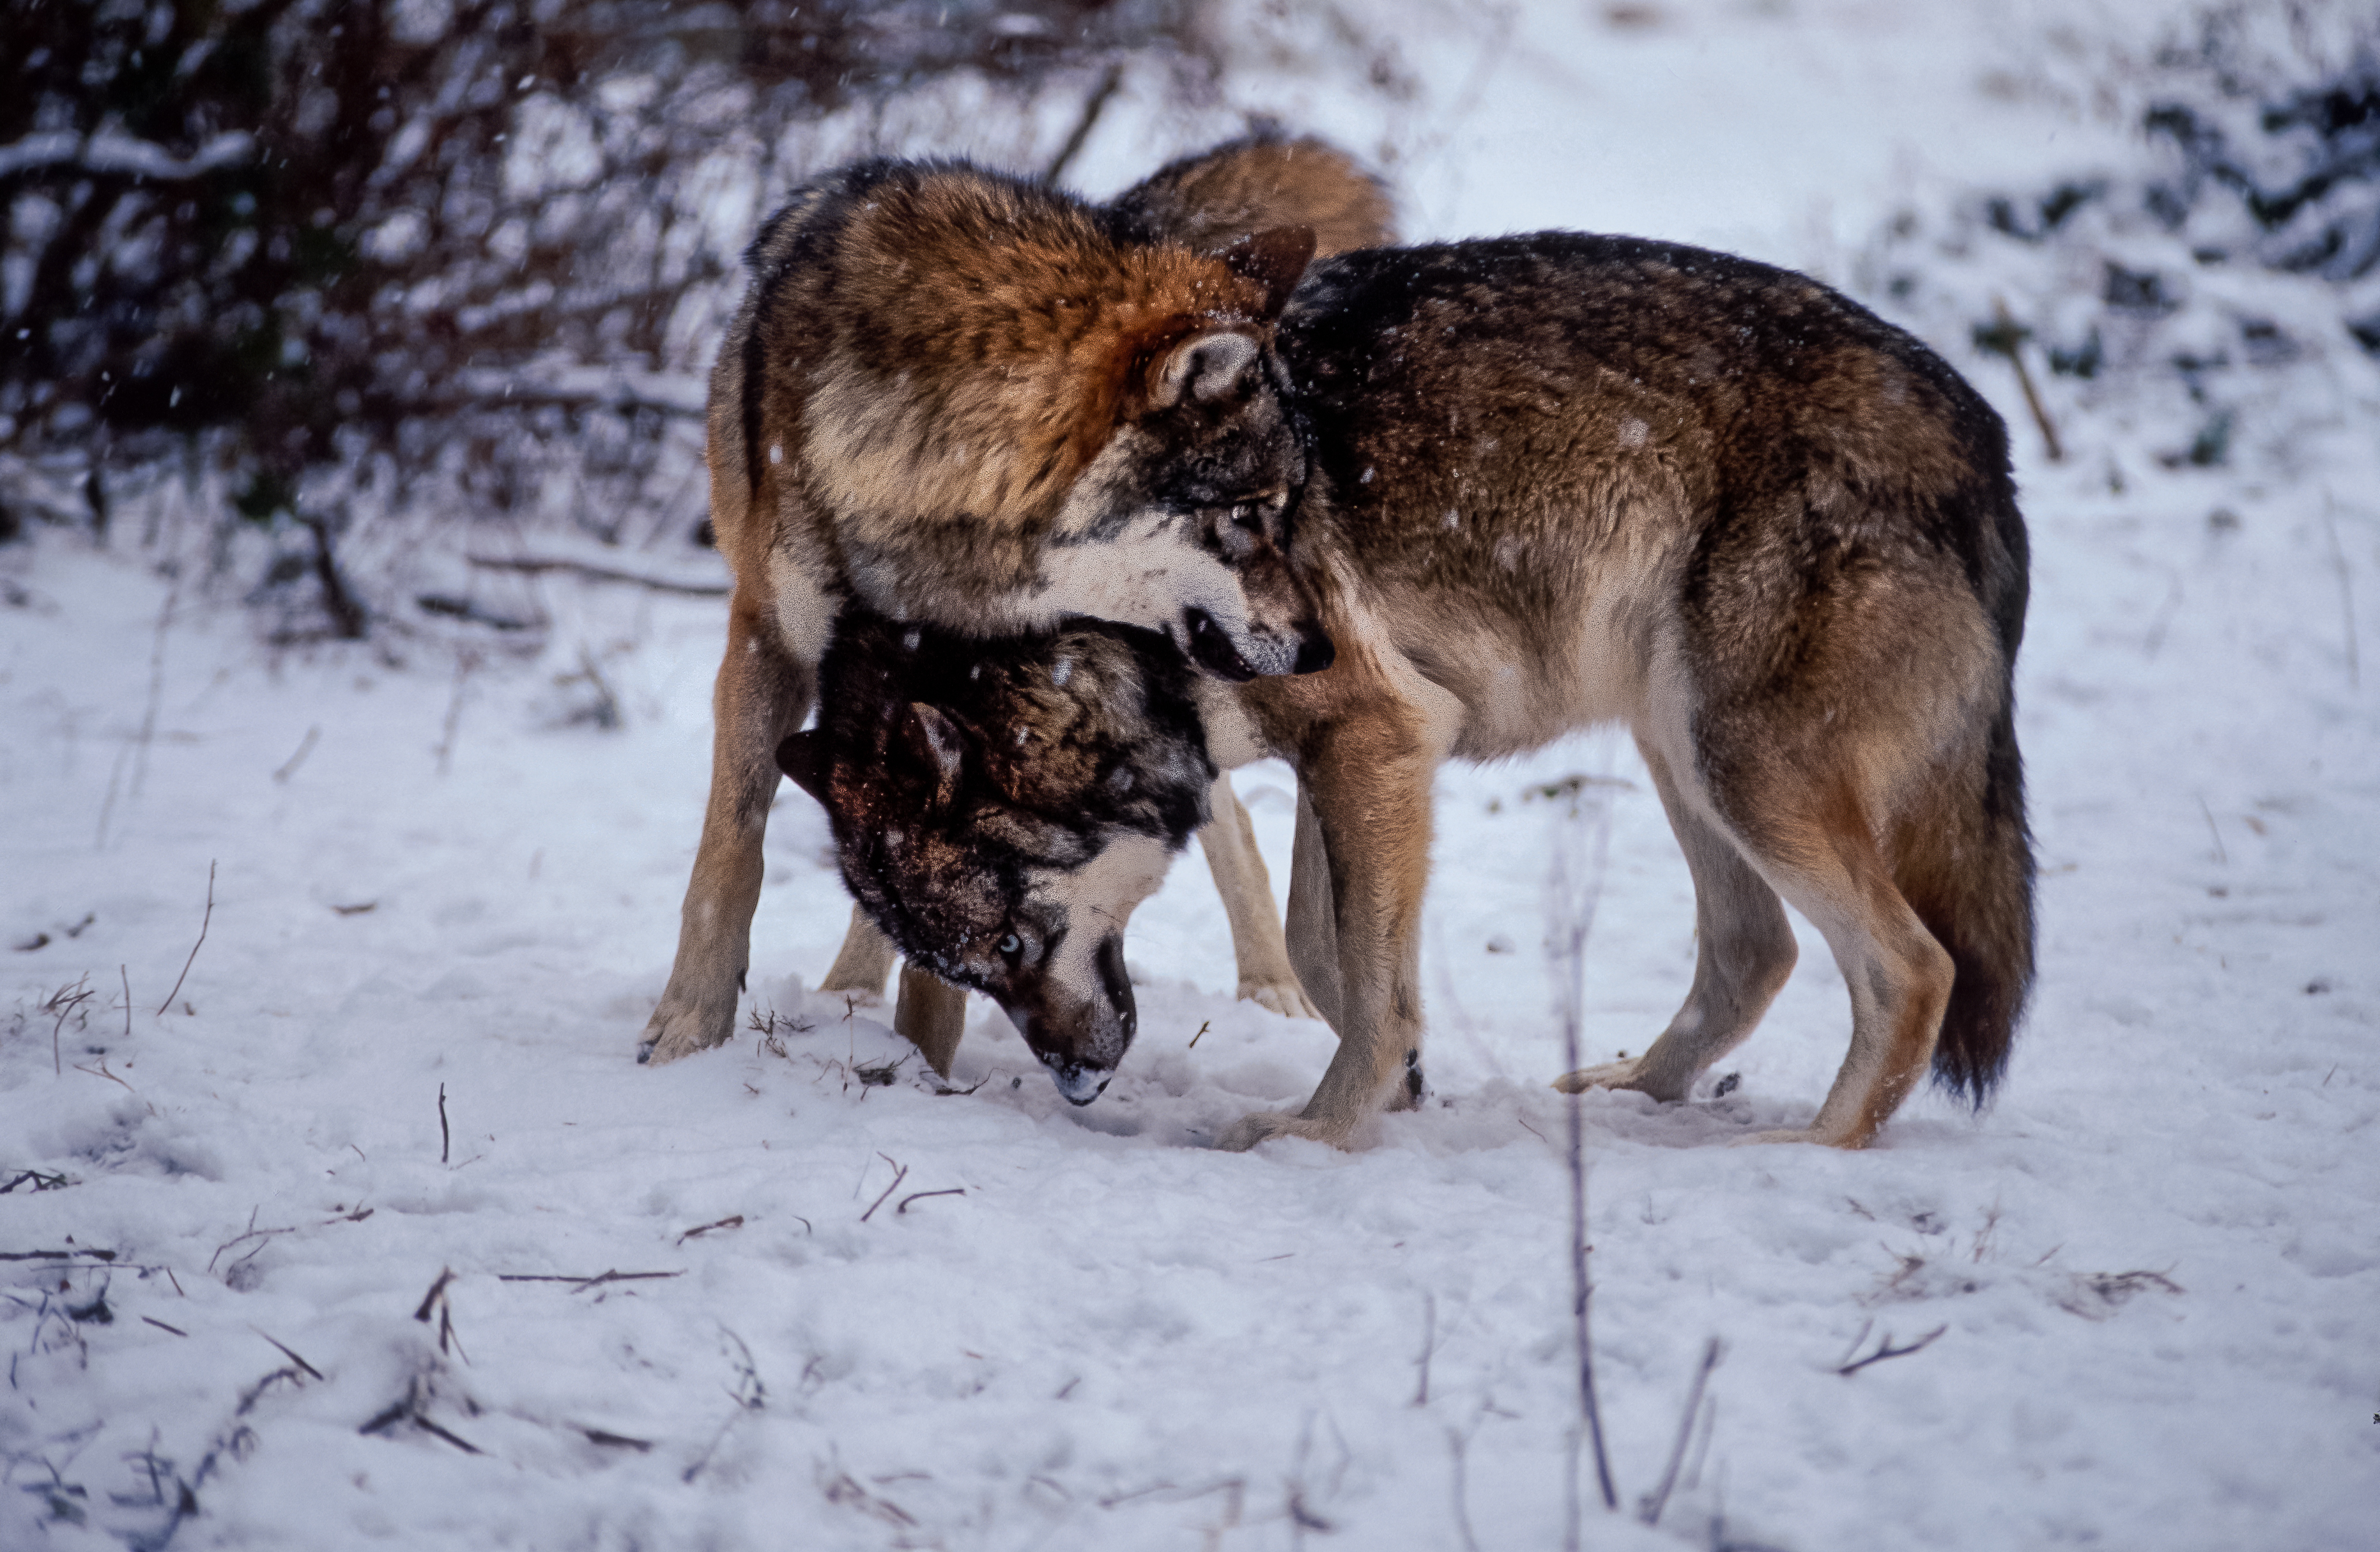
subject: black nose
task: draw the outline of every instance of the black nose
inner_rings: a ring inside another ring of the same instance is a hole
[[[1301,674],[1321,672],[1330,667],[1335,661],[1335,648],[1327,633],[1318,625],[1312,625],[1302,630],[1298,653],[1293,667],[1293,673]]]

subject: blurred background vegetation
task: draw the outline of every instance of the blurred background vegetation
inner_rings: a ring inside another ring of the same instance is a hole
[[[699,376],[738,286],[737,256],[769,207],[820,167],[968,124],[967,141],[1005,146],[1013,164],[1059,174],[1131,67],[1142,93],[1192,103],[1212,91],[1201,0],[12,0],[0,60],[0,524],[43,516],[107,532],[120,509],[168,480],[188,499],[291,538],[269,583],[320,578],[299,629],[361,636],[372,611],[339,576],[334,548],[358,513],[433,502],[477,515],[556,515],[611,542],[632,522],[690,530],[698,513]]]
[[[761,219],[806,177],[859,155],[957,152],[1061,179],[1128,142],[1135,171],[1248,126],[1244,107],[1287,79],[1333,81],[1339,118],[1391,127],[1354,149],[1396,177],[1398,155],[1442,152],[1519,26],[1509,0],[9,0],[0,56],[0,540],[43,521],[127,544],[202,534],[205,586],[249,600],[275,641],[434,632],[535,644],[541,617],[534,588],[511,594],[455,548],[524,535],[678,566],[691,587],[716,588],[719,570],[699,553],[702,373],[741,286],[738,255]],[[2134,153],[2110,165],[2046,165],[2027,187],[1914,189],[1906,209],[1820,273],[1941,347],[2063,455],[2119,491],[2146,472],[2293,466],[2313,438],[2366,436],[2380,374],[2380,16],[2343,0],[2180,7],[2141,36],[2043,47],[2007,88],[2130,129]],[[1402,49],[1478,59],[1449,103],[1429,102]],[[1615,38],[1673,26],[1676,3],[1586,7]]]

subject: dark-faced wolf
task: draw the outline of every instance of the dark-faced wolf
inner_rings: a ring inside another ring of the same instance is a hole
[[[1749,1035],[1796,960],[1781,896],[1824,933],[1851,991],[1851,1053],[1808,1128],[1763,1136],[1863,1146],[1926,1073],[1979,1104],[2000,1076],[2033,971],[2033,869],[2010,685],[2027,601],[2027,550],[2000,419],[1952,370],[1913,338],[1807,278],[1718,254],[1632,239],[1559,234],[1348,255],[1317,264],[1293,297],[1276,336],[1310,448],[1293,544],[1339,652],[1330,672],[1202,687],[1160,640],[1114,636],[1095,654],[1077,633],[1008,649],[995,685],[953,680],[933,642],[856,631],[826,665],[832,717],[780,756],[832,811],[845,878],[905,951],[1000,1000],[1071,1099],[1088,1100],[1120,1059],[1132,1025],[1114,929],[1199,817],[1205,759],[1262,748],[1294,761],[1302,789],[1288,927],[1291,959],[1341,1045],[1303,1112],[1249,1116],[1222,1139],[1232,1147],[1290,1133],[1343,1145],[1369,1113],[1418,1101],[1423,1014],[1417,955],[1437,765],[1512,756],[1590,722],[1628,725],[1696,883],[1697,970],[1683,1006],[1643,1056],[1564,1077],[1682,1100],[1697,1075]]]
[[[708,421],[711,527],[735,576],[726,648],[716,688],[712,782],[672,975],[643,1037],[640,1058],[664,1061],[718,1044],[731,1035],[762,872],[762,827],[779,778],[772,751],[806,717],[837,608],[855,598],[893,618],[978,634],[1045,627],[1073,615],[1120,621],[1170,634],[1207,673],[1235,678],[1310,671],[1330,661],[1315,600],[1283,561],[1283,510],[1304,478],[1303,451],[1285,417],[1272,328],[1291,285],[1314,249],[1388,240],[1389,204],[1379,188],[1341,153],[1318,142],[1254,138],[1178,163],[1102,208],[1042,185],[949,163],[868,162],[814,182],[768,222],[747,255],[752,280],[712,371]],[[891,952],[871,931],[856,934],[827,984],[881,988]],[[1243,975],[1295,995],[1265,895],[1278,975],[1243,960]]]

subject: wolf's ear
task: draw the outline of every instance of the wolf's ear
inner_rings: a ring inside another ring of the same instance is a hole
[[[1313,227],[1301,225],[1274,228],[1243,236],[1222,249],[1218,256],[1237,273],[1267,287],[1266,320],[1277,319],[1316,253],[1317,238]]]
[[[1245,334],[1228,331],[1212,331],[1191,335],[1175,345],[1156,367],[1150,397],[1155,408],[1169,408],[1189,398],[1209,404],[1238,394],[1248,372],[1257,359],[1259,348],[1256,341]]]
[[[826,770],[818,729],[808,729],[792,734],[778,746],[775,756],[779,768],[802,789],[822,804],[827,801]]]
[[[903,733],[912,753],[936,778],[936,789],[931,806],[937,810],[947,807],[955,799],[963,766],[965,746],[959,728],[946,713],[932,705],[913,702],[908,707]]]

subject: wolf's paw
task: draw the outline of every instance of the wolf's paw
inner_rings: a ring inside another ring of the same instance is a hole
[[[1245,980],[1240,981],[1237,996],[1286,1017],[1322,1020],[1323,1014],[1306,997],[1301,986],[1293,978],[1283,981],[1264,981]]]
[[[732,1001],[722,1009],[696,1006],[672,1010],[665,1001],[653,1014],[637,1047],[638,1063],[659,1065],[716,1047],[732,1038],[735,1006]]]
[[[1553,1081],[1551,1087],[1565,1093],[1582,1093],[1592,1088],[1620,1088],[1632,1086],[1639,1066],[1639,1059],[1630,1059],[1576,1070]]]
[[[1857,1137],[1830,1135],[1814,1128],[1768,1130],[1732,1139],[1730,1146],[1742,1146],[1773,1144],[1807,1144],[1853,1149],[1865,1147],[1873,1136]]]
[[[1225,1133],[1217,1145],[1221,1151],[1245,1152],[1266,1141],[1283,1136],[1299,1136],[1342,1147],[1346,1145],[1347,1129],[1326,1122],[1281,1112],[1259,1112],[1244,1118]]]

